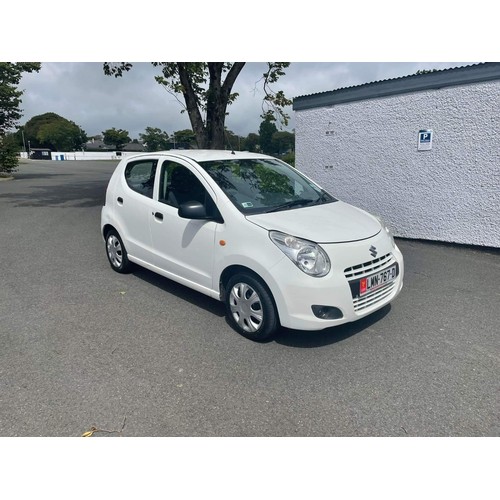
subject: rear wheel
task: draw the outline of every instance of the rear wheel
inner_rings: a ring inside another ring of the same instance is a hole
[[[252,340],[260,341],[268,339],[273,336],[279,326],[278,316],[271,293],[260,279],[248,273],[240,273],[230,278],[226,287],[225,300],[225,304],[228,321],[235,330],[242,335]]]
[[[113,270],[119,273],[126,273],[130,272],[132,265],[128,259],[128,256],[124,245],[119,235],[116,230],[112,229],[106,233],[106,253],[110,264]]]

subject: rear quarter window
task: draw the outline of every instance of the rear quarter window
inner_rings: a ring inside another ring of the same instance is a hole
[[[147,197],[152,198],[153,194],[154,181],[156,172],[157,160],[140,160],[128,164],[125,169],[124,174],[127,185],[134,191]]]

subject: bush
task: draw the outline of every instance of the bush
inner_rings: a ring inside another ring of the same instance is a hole
[[[19,161],[19,155],[18,157],[19,149],[18,144],[12,136],[5,136],[0,138],[0,174],[9,174],[17,170],[18,165]]]
[[[281,157],[282,160],[292,166],[295,167],[295,153],[293,152],[289,152]]]

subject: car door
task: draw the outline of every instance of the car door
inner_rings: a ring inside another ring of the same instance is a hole
[[[127,163],[120,177],[115,194],[115,211],[124,242],[129,255],[146,262],[150,262],[152,255],[152,244],[149,224],[153,206],[153,190],[158,159],[152,158],[142,158],[144,159],[133,160]]]
[[[208,212],[213,214],[217,211],[215,201],[215,195],[206,182],[187,163],[183,163],[179,160],[164,160],[160,166],[157,175],[158,188],[154,203],[154,208],[150,222],[150,227],[155,261],[155,265],[159,267],[174,279],[193,288],[203,291],[213,290],[215,286],[212,279],[214,256],[214,244],[218,222],[211,220],[193,220],[182,218],[178,215],[178,209],[181,203],[189,201],[198,201],[207,207]]]

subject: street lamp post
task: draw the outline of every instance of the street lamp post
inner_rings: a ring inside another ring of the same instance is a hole
[[[21,129],[22,134],[23,144],[24,152],[27,153],[26,146],[25,138],[24,133],[23,129],[22,131]]]

